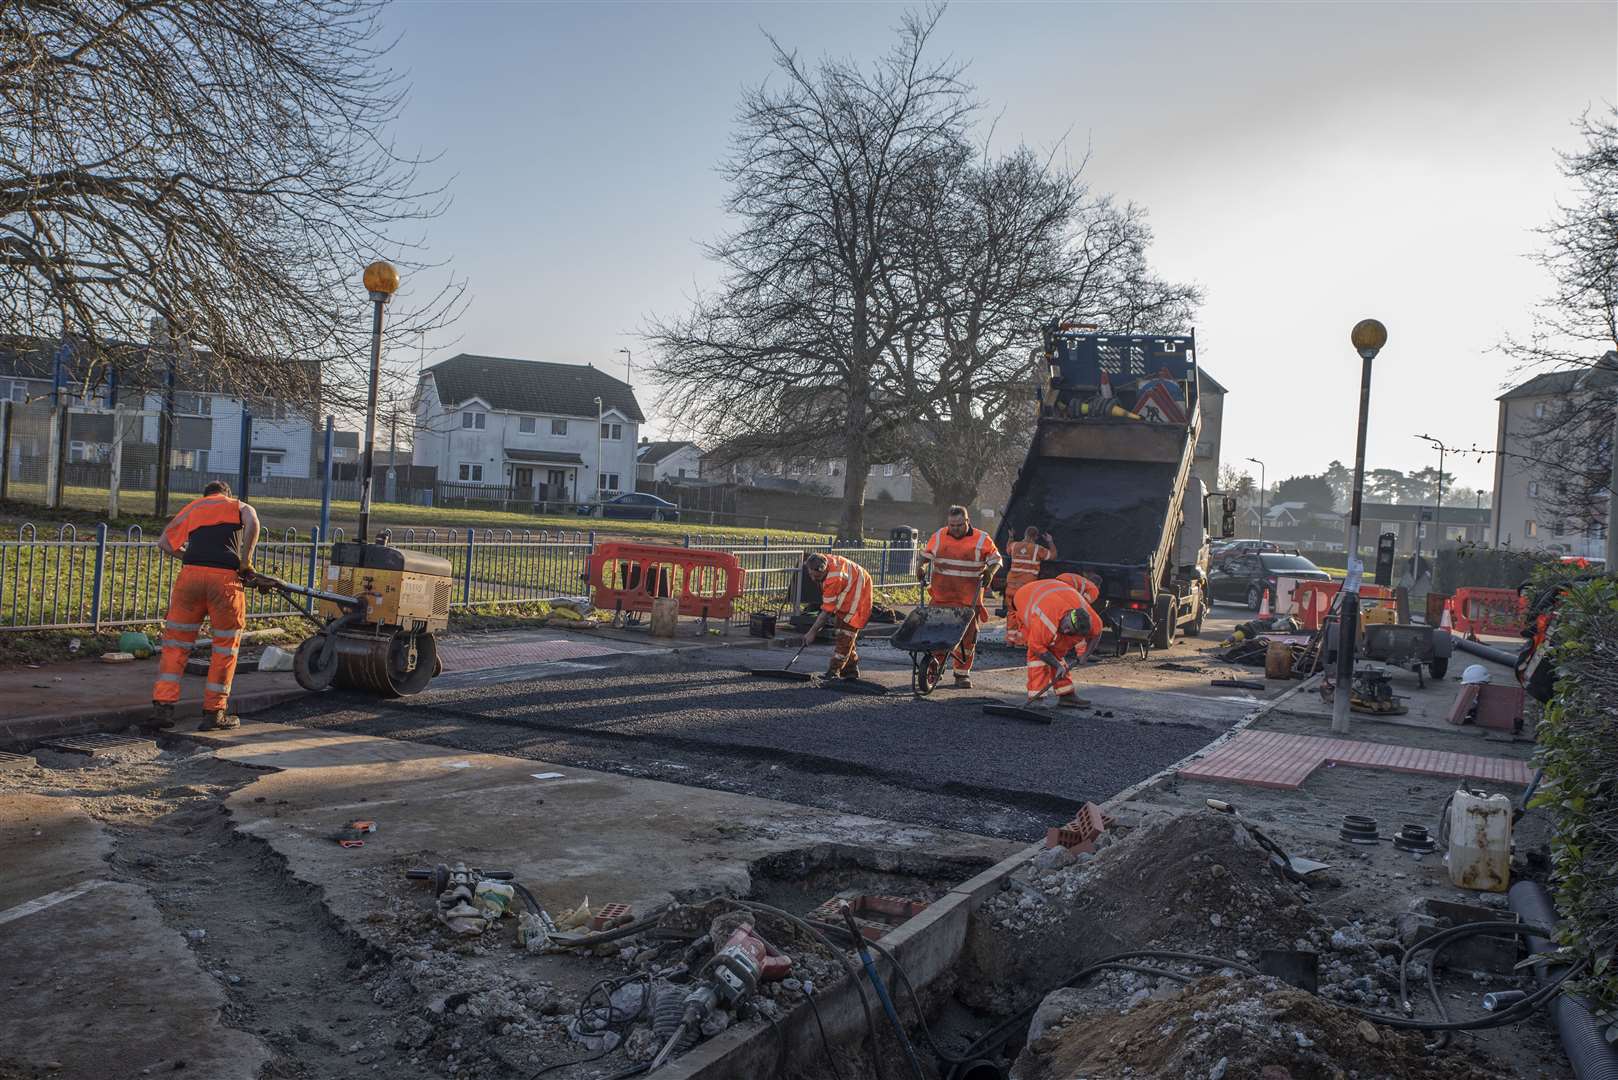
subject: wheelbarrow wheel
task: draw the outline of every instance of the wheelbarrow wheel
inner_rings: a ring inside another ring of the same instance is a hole
[[[918,697],[925,696],[936,687],[941,678],[943,670],[943,662],[937,655],[926,653],[913,654],[912,661],[913,670],[912,677],[912,687],[914,695]]]
[[[310,691],[323,691],[332,685],[339,666],[336,647],[328,648],[328,635],[317,633],[303,641],[295,651],[293,668],[296,681],[303,688]]]

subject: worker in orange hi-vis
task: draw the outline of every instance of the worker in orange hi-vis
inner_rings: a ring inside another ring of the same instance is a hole
[[[1077,696],[1070,672],[1094,646],[1102,631],[1102,621],[1090,603],[1100,594],[1094,582],[1074,574],[1064,574],[1054,579],[1037,580],[1023,586],[1015,596],[1018,608],[1023,611],[1026,629],[1027,706],[1044,705],[1047,699],[1036,700],[1043,691],[1053,687],[1058,705],[1068,707],[1086,707],[1089,702]],[[1075,657],[1070,665],[1066,659],[1070,652]]]
[[[244,579],[252,577],[252,560],[260,532],[259,517],[249,505],[233,497],[228,483],[213,481],[204,486],[203,495],[180,510],[164,530],[157,545],[164,554],[179,558],[183,564],[174,582],[162,637],[159,673],[153,689],[153,716],[145,726],[156,729],[172,727],[175,702],[179,701],[183,672],[205,617],[211,624],[212,648],[203,701],[205,719],[200,731],[239,727],[239,720],[226,712],[246,611]]]
[[[1049,533],[1042,534],[1036,526],[1029,526],[1025,531],[1022,540],[1010,543],[1005,553],[1010,562],[1003,593],[1006,603],[1006,640],[1008,645],[1020,646],[1025,644],[1023,621],[1016,606],[1015,597],[1022,586],[1038,579],[1042,561],[1057,558],[1055,544]]]
[[[844,556],[816,553],[808,556],[804,564],[810,578],[820,585],[822,596],[821,610],[805,635],[805,643],[812,643],[824,625],[831,624],[835,633],[833,654],[826,673],[828,678],[859,679],[857,639],[859,633],[868,623],[872,607],[873,589],[870,574],[861,566]]]
[[[989,615],[982,602],[984,590],[1002,561],[999,551],[987,533],[972,526],[965,506],[956,505],[949,508],[946,526],[932,534],[919,555],[918,579],[924,588],[931,584],[932,604],[941,607],[973,608],[976,612],[959,644],[950,654],[956,689],[972,688],[970,674],[975,658],[975,648],[980,624],[987,622]],[[936,658],[941,665],[945,656],[941,652]]]

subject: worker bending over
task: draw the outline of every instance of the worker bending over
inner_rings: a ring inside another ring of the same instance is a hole
[[[975,658],[975,648],[980,624],[990,617],[982,602],[983,593],[1002,560],[996,545],[986,532],[972,527],[965,507],[957,505],[949,508],[946,526],[932,534],[919,556],[918,579],[924,588],[931,584],[933,605],[947,608],[972,608],[976,613],[951,656],[955,688],[972,688],[970,674]],[[935,658],[942,664],[944,653]]]
[[[166,555],[179,558],[183,564],[173,586],[162,638],[158,677],[153,689],[153,715],[147,727],[171,728],[175,703],[179,700],[186,663],[205,616],[211,624],[212,648],[203,701],[205,717],[201,731],[239,727],[239,719],[226,713],[246,611],[243,579],[253,576],[252,560],[261,529],[257,514],[249,505],[233,497],[228,483],[213,480],[204,487],[203,496],[184,507],[164,529],[157,546]]]
[[[1006,601],[1006,640],[1008,645],[1019,646],[1026,644],[1022,618],[1019,614],[1015,599],[1017,593],[1022,587],[1038,578],[1042,561],[1057,558],[1056,547],[1049,533],[1042,534],[1036,526],[1030,526],[1024,532],[1023,539],[1009,544],[1006,553],[1010,563],[1003,594]]]
[[[1070,672],[1094,646],[1101,633],[1102,621],[1090,603],[1100,594],[1097,586],[1088,579],[1069,573],[1054,579],[1037,580],[1023,586],[1016,595],[1017,608],[1024,612],[1026,631],[1027,705],[1034,705],[1037,697],[1053,684],[1058,705],[1069,707],[1084,707],[1090,703],[1076,696]],[[1070,652],[1075,656],[1071,665],[1065,660]]]
[[[831,623],[835,631],[834,650],[826,674],[829,678],[858,679],[859,673],[856,644],[858,635],[868,622],[872,608],[873,588],[870,575],[864,568],[848,558],[831,554],[814,553],[806,557],[805,567],[810,577],[820,586],[822,595],[821,610],[805,635],[805,644],[811,643],[825,624]]]

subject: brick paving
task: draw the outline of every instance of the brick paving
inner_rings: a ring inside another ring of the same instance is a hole
[[[470,672],[505,666],[517,666],[616,654],[623,650],[615,646],[571,640],[552,640],[512,644],[440,643],[438,651],[445,672]]]
[[[1384,769],[1397,772],[1526,784],[1532,775],[1526,763],[1518,760],[1465,753],[1286,733],[1243,731],[1213,753],[1178,772],[1180,778],[1229,781],[1282,790],[1297,790],[1314,770],[1326,764]]]

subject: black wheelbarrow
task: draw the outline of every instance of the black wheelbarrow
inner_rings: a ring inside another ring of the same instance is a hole
[[[931,693],[941,679],[948,656],[960,643],[976,616],[975,607],[941,607],[925,605],[925,593],[923,603],[910,613],[889,640],[894,647],[910,653],[912,664],[912,690],[917,697]]]

